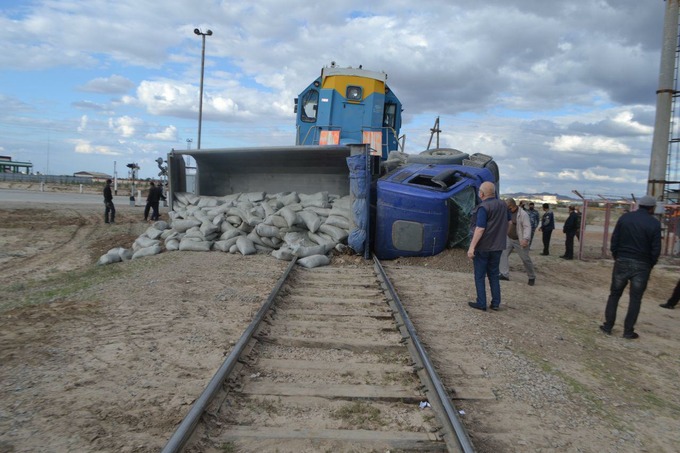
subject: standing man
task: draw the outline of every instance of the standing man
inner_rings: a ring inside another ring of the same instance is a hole
[[[531,224],[528,213],[524,210],[519,208],[513,198],[508,198],[506,201],[507,208],[511,216],[511,222],[508,230],[506,247],[502,253],[500,264],[499,280],[509,280],[509,257],[512,252],[516,250],[522,261],[528,277],[528,286],[534,286],[536,277],[534,267],[531,259],[529,255],[529,247],[532,231]]]
[[[497,198],[495,186],[492,182],[483,182],[479,190],[479,196],[482,201],[471,213],[471,228],[472,238],[467,254],[468,258],[473,259],[475,284],[477,297],[475,302],[468,302],[469,306],[483,311],[487,310],[485,282],[488,276],[491,294],[491,310],[498,310],[501,302],[501,294],[499,276],[499,265],[502,252],[505,248],[510,217],[506,204]]]
[[[527,212],[529,216],[531,227],[531,236],[529,244],[529,249],[533,242],[534,235],[537,228],[539,224],[539,213],[535,210],[535,206],[533,202],[529,202],[529,208]]]
[[[104,214],[105,223],[115,223],[115,207],[113,202],[113,198],[111,186],[112,180],[107,178],[106,184],[103,190],[104,201],[105,205],[105,216]],[[108,219],[110,214],[110,220]]]
[[[610,334],[615,323],[617,309],[619,300],[628,282],[630,282],[628,311],[624,323],[623,339],[635,339],[639,337],[634,328],[640,309],[642,299],[652,268],[657,262],[661,249],[661,224],[653,215],[656,202],[653,196],[645,195],[640,200],[638,210],[624,214],[618,220],[612,235],[610,249],[615,261],[612,276],[610,291],[605,310],[605,322],[599,327],[605,334]]]
[[[148,217],[150,209],[152,210],[151,219],[153,221],[159,220],[159,203],[161,199],[165,199],[163,194],[163,190],[161,185],[156,186],[154,182],[151,180],[146,202],[144,213],[144,220],[146,221]]]
[[[575,208],[576,207],[570,204],[569,208],[569,213],[568,217],[565,222],[563,227],[563,231],[566,235],[565,246],[565,253],[560,257],[569,260],[573,260],[573,253],[574,239],[580,226]]]
[[[548,203],[545,203],[541,206],[544,212],[541,219],[541,225],[539,229],[542,233],[543,251],[541,255],[545,256],[549,255],[549,249],[551,237],[552,233],[555,228],[554,215],[550,208]]]

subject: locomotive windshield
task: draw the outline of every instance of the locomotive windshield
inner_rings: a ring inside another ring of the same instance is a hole
[[[310,90],[303,96],[301,106],[302,104],[301,113],[301,120],[305,122],[315,122],[317,118],[318,106],[319,93],[315,90]]]

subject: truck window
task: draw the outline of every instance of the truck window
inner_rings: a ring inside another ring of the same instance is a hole
[[[301,104],[302,105],[301,112],[301,120],[304,122],[315,122],[317,118],[318,106],[319,93],[315,90],[310,90],[303,96]]]

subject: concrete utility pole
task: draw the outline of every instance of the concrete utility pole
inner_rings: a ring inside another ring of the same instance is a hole
[[[664,19],[663,37],[659,79],[659,87],[657,91],[657,104],[649,173],[647,193],[659,200],[663,199],[667,171],[670,133],[670,124],[673,96],[675,95],[674,86],[676,51],[678,47],[678,34],[679,0],[666,0],[666,9]]]

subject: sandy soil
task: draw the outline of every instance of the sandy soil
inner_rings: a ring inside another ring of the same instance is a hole
[[[0,382],[0,452],[69,451],[158,452],[237,339],[287,264],[264,255],[244,257],[217,252],[175,252],[107,266],[95,266],[96,259],[112,247],[129,245],[148,225],[140,221],[142,208],[119,206],[116,225],[104,225],[101,207],[1,204],[0,209]],[[669,296],[680,274],[678,259],[666,258],[654,269],[637,326],[639,341],[622,340],[620,324],[609,337],[598,331],[608,290],[612,261],[600,259],[601,232],[586,238],[586,261],[559,260],[563,235],[556,231],[552,256],[533,256],[538,274],[536,286],[528,287],[518,256],[511,256],[511,282],[503,282],[503,309],[484,313],[466,307],[474,292],[470,263],[458,249],[425,259],[399,259],[386,265],[392,275],[445,383],[454,390],[461,372],[475,375],[477,385],[493,392],[494,399],[457,401],[478,451],[631,452],[680,452],[680,394],[676,390],[680,375],[680,312],[657,307]],[[450,364],[451,351],[469,350],[469,364]],[[335,256],[334,265],[352,264],[361,257]]]

